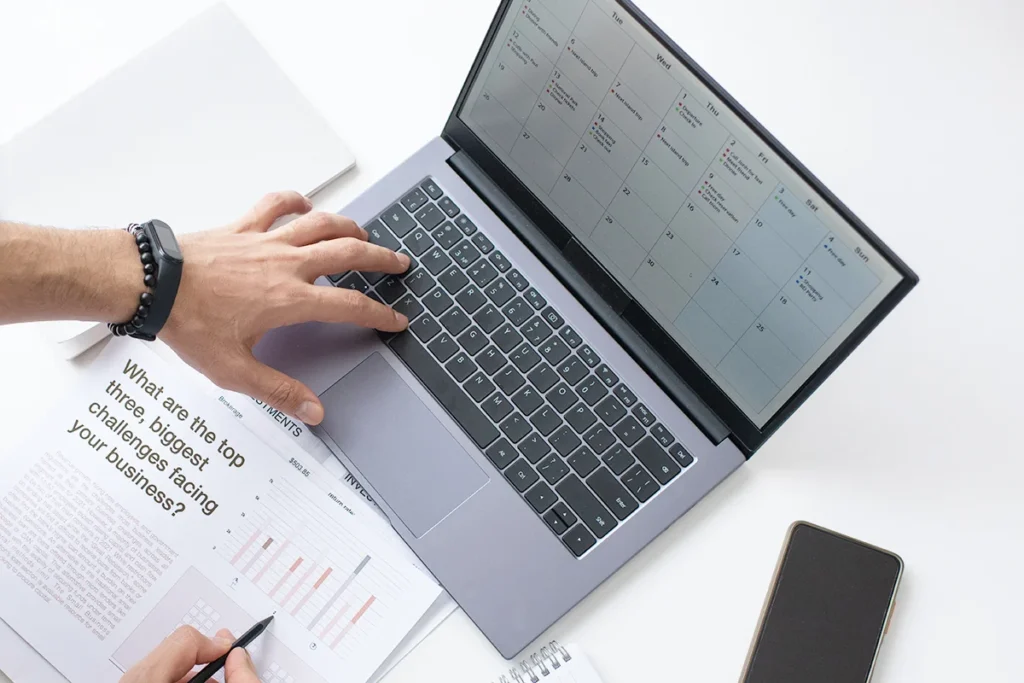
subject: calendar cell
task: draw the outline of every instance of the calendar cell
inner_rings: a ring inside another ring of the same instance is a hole
[[[709,316],[715,321],[734,343],[739,340],[749,326],[754,323],[756,316],[722,280],[713,270],[711,275],[703,284],[698,291],[694,299]]]
[[[616,196],[609,208],[609,212],[619,224],[623,226],[637,242],[647,251],[651,250],[666,228],[666,223],[662,222],[651,208],[645,204],[638,194],[628,186],[623,186]]]
[[[751,311],[760,312],[768,305],[777,289],[766,275],[738,248],[732,247],[727,252],[715,269],[717,274],[744,303]]]
[[[787,295],[781,293],[776,295],[773,301],[763,313],[760,320],[802,363],[807,363],[826,341],[826,336],[799,308]]]
[[[623,82],[616,80],[613,84],[600,106],[601,110],[618,125],[636,146],[640,150],[647,145],[661,123],[661,118],[657,115]]]
[[[628,176],[640,154],[640,150],[600,109],[595,116],[590,130],[585,138],[595,150],[601,153],[604,160],[615,172],[622,179]]]
[[[716,368],[723,376],[756,411],[762,410],[774,396],[778,393],[779,389],[768,377],[755,362],[748,357],[740,348],[734,347]]]
[[[606,207],[602,206],[570,172],[568,168],[558,179],[551,194],[552,198],[559,206],[581,230],[585,234],[589,235],[604,213]]]
[[[615,197],[622,184],[622,180],[607,164],[604,160],[605,155],[595,149],[594,145],[590,143],[590,138],[583,138],[587,142],[582,142],[578,145],[565,169],[573,179],[579,182],[603,207],[607,207]]]
[[[850,316],[852,309],[816,272],[808,268],[804,268],[802,273],[790,281],[782,292],[791,299],[827,337],[836,333],[840,325]]]
[[[522,129],[522,123],[513,116],[500,104],[496,98],[488,92],[484,92],[475,104],[472,114],[482,129],[504,150],[510,152]]]
[[[678,135],[680,139],[693,149],[706,164],[713,162],[730,138],[729,132],[724,128],[699,100],[684,90],[673,104],[665,118],[665,124]]]
[[[530,132],[524,130],[517,140],[511,151],[511,157],[522,169],[524,173],[547,192],[551,190],[563,167],[540,143]]]
[[[830,235],[808,260],[807,265],[821,277],[825,279],[848,304],[853,307],[859,306],[880,283],[879,279],[863,262],[861,258],[834,235]]]
[[[488,80],[486,94],[496,99],[506,111],[518,120],[521,128],[532,112],[532,108],[535,97],[524,81],[504,62],[499,62]]]
[[[718,365],[735,343],[703,309],[697,302],[691,299],[675,322],[676,329],[689,340],[698,353],[706,359],[710,368]]]
[[[633,277],[638,289],[642,292],[667,319],[674,320],[678,317],[690,299],[690,295],[679,286],[669,273],[652,258],[648,258],[641,265]]]
[[[687,145],[670,129],[666,126],[662,126],[655,136],[649,143],[644,153],[658,165],[672,180],[679,189],[688,194],[694,189],[707,167],[707,163],[700,160],[696,153]]]
[[[677,283],[683,287],[690,295],[694,295],[711,273],[711,267],[705,264],[683,239],[670,228],[661,237],[652,251],[658,261]]]
[[[611,85],[615,76],[614,72],[592,51],[592,47],[587,45],[581,40],[573,36],[557,61],[556,64],[560,71],[581,88],[588,98],[595,102],[600,102]]]
[[[647,256],[648,251],[635,241],[628,231],[622,226],[610,215],[606,214],[598,223],[592,234],[592,238],[595,244],[609,256],[611,260],[627,277],[631,277]]]
[[[806,206],[783,185],[779,184],[774,192],[761,208],[759,212],[762,218],[804,259],[810,256],[827,234],[827,230]]]
[[[628,85],[648,107],[659,113],[667,111],[675,100],[681,89],[679,85],[671,75],[672,72],[642,49],[634,49],[629,55],[619,73],[617,79]]]
[[[732,240],[716,226],[714,222],[692,201],[687,200],[669,226],[670,230],[684,241],[697,255],[709,269],[714,268],[732,245]]]
[[[515,28],[537,46],[547,59],[553,63],[558,59],[569,37],[570,29],[558,19],[555,13],[540,2],[531,2],[524,5],[522,12],[513,24]]]
[[[702,176],[698,186],[696,199],[700,206],[716,225],[734,240],[738,238],[744,228],[752,217],[754,212],[728,183],[723,180],[716,171],[709,171]]]
[[[553,65],[533,43],[517,30],[513,29],[508,37],[503,54],[503,59],[527,85],[536,94],[531,98],[535,101],[538,95],[544,91],[544,87],[553,69]]]
[[[803,364],[762,321],[758,321],[746,332],[740,340],[738,346],[769,378],[776,387],[785,386],[796,374]]]
[[[642,156],[626,179],[626,183],[629,187],[633,188],[645,203],[652,208],[662,221],[667,224],[673,219],[685,201],[686,196],[657,165],[646,156]]]
[[[597,111],[597,106],[574,84],[568,78],[564,78],[561,72],[556,68],[546,89],[544,101],[568,124],[578,138],[586,133],[594,121],[594,117]]]
[[[784,287],[786,283],[802,264],[802,258],[763,220],[756,215],[747,226],[736,244],[773,282],[779,288]]]
[[[542,99],[536,105],[526,124],[526,129],[531,132],[547,151],[564,166],[568,161],[576,146],[577,136]]]

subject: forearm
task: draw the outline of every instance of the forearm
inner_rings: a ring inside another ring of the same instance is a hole
[[[120,322],[130,319],[138,304],[138,298],[143,289],[142,267],[134,240],[127,232],[115,230],[60,230],[0,221],[0,324],[44,320],[81,320],[107,322]]]

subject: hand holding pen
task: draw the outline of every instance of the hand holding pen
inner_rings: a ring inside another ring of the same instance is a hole
[[[218,631],[214,638],[208,638],[192,627],[186,626],[180,627],[160,644],[155,650],[133,667],[120,679],[120,683],[178,683],[207,681],[223,667],[225,683],[261,683],[248,653],[244,648],[266,629],[272,617],[258,623],[237,640],[225,629]],[[189,678],[191,670],[200,663],[208,665],[193,677]]]

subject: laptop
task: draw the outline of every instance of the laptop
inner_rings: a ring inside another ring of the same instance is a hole
[[[414,265],[404,276],[341,272],[318,283],[360,291],[407,314],[410,330],[390,336],[342,325],[309,324],[273,331],[256,348],[261,360],[307,383],[325,403],[325,419],[315,432],[379,503],[396,530],[500,652],[510,659],[749,459],[919,280],[913,272],[754,119],[630,2],[624,0],[503,0],[443,132],[341,211],[366,227],[373,242],[410,254]]]

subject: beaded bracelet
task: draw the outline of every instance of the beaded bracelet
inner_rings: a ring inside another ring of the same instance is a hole
[[[127,336],[145,341],[154,341],[156,336],[139,331],[144,325],[155,299],[152,291],[145,291],[140,295],[138,307],[134,315],[129,321],[122,323],[109,323],[108,328],[113,335],[118,337]],[[153,255],[149,237],[143,231],[141,226],[137,224],[131,224],[125,230],[133,235],[140,254],[144,275],[143,281],[147,290],[155,290],[159,275],[156,261]]]

